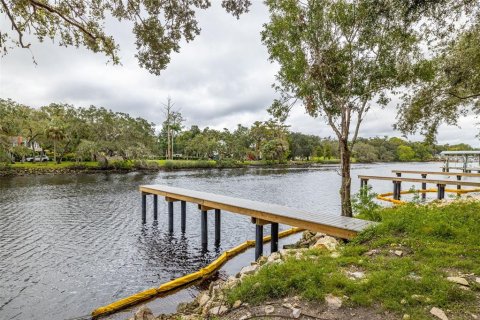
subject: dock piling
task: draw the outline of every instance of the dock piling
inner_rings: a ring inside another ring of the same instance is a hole
[[[168,217],[169,233],[173,233],[174,226],[173,222],[174,218],[174,209],[173,205],[174,205],[173,201],[168,201]]]
[[[457,175],[457,181],[461,181],[461,176],[459,175]],[[457,185],[457,189],[460,190],[461,189],[461,185]]]
[[[220,238],[221,220],[221,210],[219,209],[215,209],[215,245],[217,245],[217,247],[220,243]]]
[[[158,219],[158,195],[153,195],[153,208],[154,220],[157,221]]]
[[[394,187],[393,192],[393,196],[395,200],[400,200],[401,194],[401,181],[395,181],[394,179],[393,183]]]
[[[186,201],[181,201],[181,232],[184,233],[185,233],[186,229]]]
[[[256,262],[259,258],[259,257],[263,255],[263,225],[259,224],[256,224],[256,228],[255,247],[255,260]]]
[[[426,190],[427,186],[428,185],[424,182],[422,182],[421,188],[423,189],[421,190]],[[424,192],[422,192],[422,199],[426,199],[426,193]],[[427,174],[421,174],[421,176],[424,180],[425,179],[427,178]]]
[[[445,195],[445,185],[443,184],[437,184],[437,199],[441,200],[444,199]]]
[[[147,194],[142,192],[142,223],[145,224],[146,222],[146,196]]]
[[[271,252],[277,252],[278,250],[279,229],[279,224],[277,223],[272,223],[271,226]]]
[[[208,211],[204,210],[202,210],[201,213],[201,234],[202,246],[204,250],[206,250],[208,246],[208,241],[207,224],[207,220],[208,216],[207,215]]]

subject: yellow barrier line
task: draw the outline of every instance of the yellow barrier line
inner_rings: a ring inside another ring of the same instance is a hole
[[[393,195],[392,191],[387,193],[380,194],[375,197],[379,200],[385,201],[393,203],[397,205],[401,205],[407,203],[407,202],[390,198],[389,197]],[[460,194],[464,194],[472,192],[480,192],[480,188],[476,188],[474,189],[445,189],[446,192],[448,192]],[[399,193],[404,194],[409,194],[417,192],[421,193],[436,192],[437,192],[437,189],[433,188],[429,189],[411,190],[409,190],[402,191]]]
[[[113,313],[146,300],[150,299],[162,293],[167,293],[167,292],[185,285],[199,279],[204,278],[213,272],[217,270],[226,262],[231,258],[237,255],[248,248],[255,245],[255,240],[248,240],[231,249],[224,252],[215,260],[205,267],[193,273],[191,273],[163,284],[158,287],[145,290],[96,309],[91,313],[93,318]],[[280,232],[278,238],[282,238],[304,230],[296,227]],[[263,242],[267,242],[271,240],[271,235],[263,237]]]

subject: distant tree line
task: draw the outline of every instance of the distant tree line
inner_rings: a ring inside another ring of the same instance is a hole
[[[0,162],[23,161],[28,157],[36,157],[39,153],[35,145],[59,164],[62,160],[89,161],[100,161],[108,165],[108,161],[114,157],[124,160],[145,159],[206,159],[242,161],[249,160],[264,160],[278,162],[284,162],[288,160],[330,160],[339,158],[339,141],[330,137],[325,138],[290,131],[289,127],[278,121],[256,121],[249,128],[240,124],[233,130],[217,130],[207,127],[201,130],[197,125],[193,125],[188,129],[183,126],[184,119],[181,113],[172,109],[170,103],[160,130],[156,132],[156,124],[141,118],[133,118],[129,115],[93,106],[86,108],[79,108],[66,104],[52,104],[36,109],[8,100],[0,99]],[[422,142],[411,142],[398,138],[376,137],[367,139],[359,138],[353,149],[353,158],[360,162],[425,161],[433,159],[435,155],[444,150],[472,150],[471,146],[463,144],[454,146],[429,144]]]

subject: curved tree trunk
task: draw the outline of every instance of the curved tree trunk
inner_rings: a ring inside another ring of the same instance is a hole
[[[341,174],[342,178],[340,191],[341,201],[341,212],[342,216],[352,217],[353,213],[351,203],[351,185],[350,164],[350,160],[351,152],[348,145],[348,142],[344,140],[339,140],[340,157],[341,165]]]

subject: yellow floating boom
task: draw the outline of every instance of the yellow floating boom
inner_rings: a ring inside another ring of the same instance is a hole
[[[158,287],[145,290],[114,302],[105,306],[100,307],[94,310],[91,314],[94,318],[116,312],[125,308],[150,299],[160,294],[163,294],[188,284],[192,282],[206,277],[218,269],[226,262],[233,257],[250,247],[255,246],[255,240],[248,240],[231,249],[224,252],[210,264],[200,270],[170,281],[161,285]],[[279,233],[279,238],[285,237],[304,230],[300,228],[292,228]],[[268,242],[272,238],[269,236],[265,236],[262,242]]]

